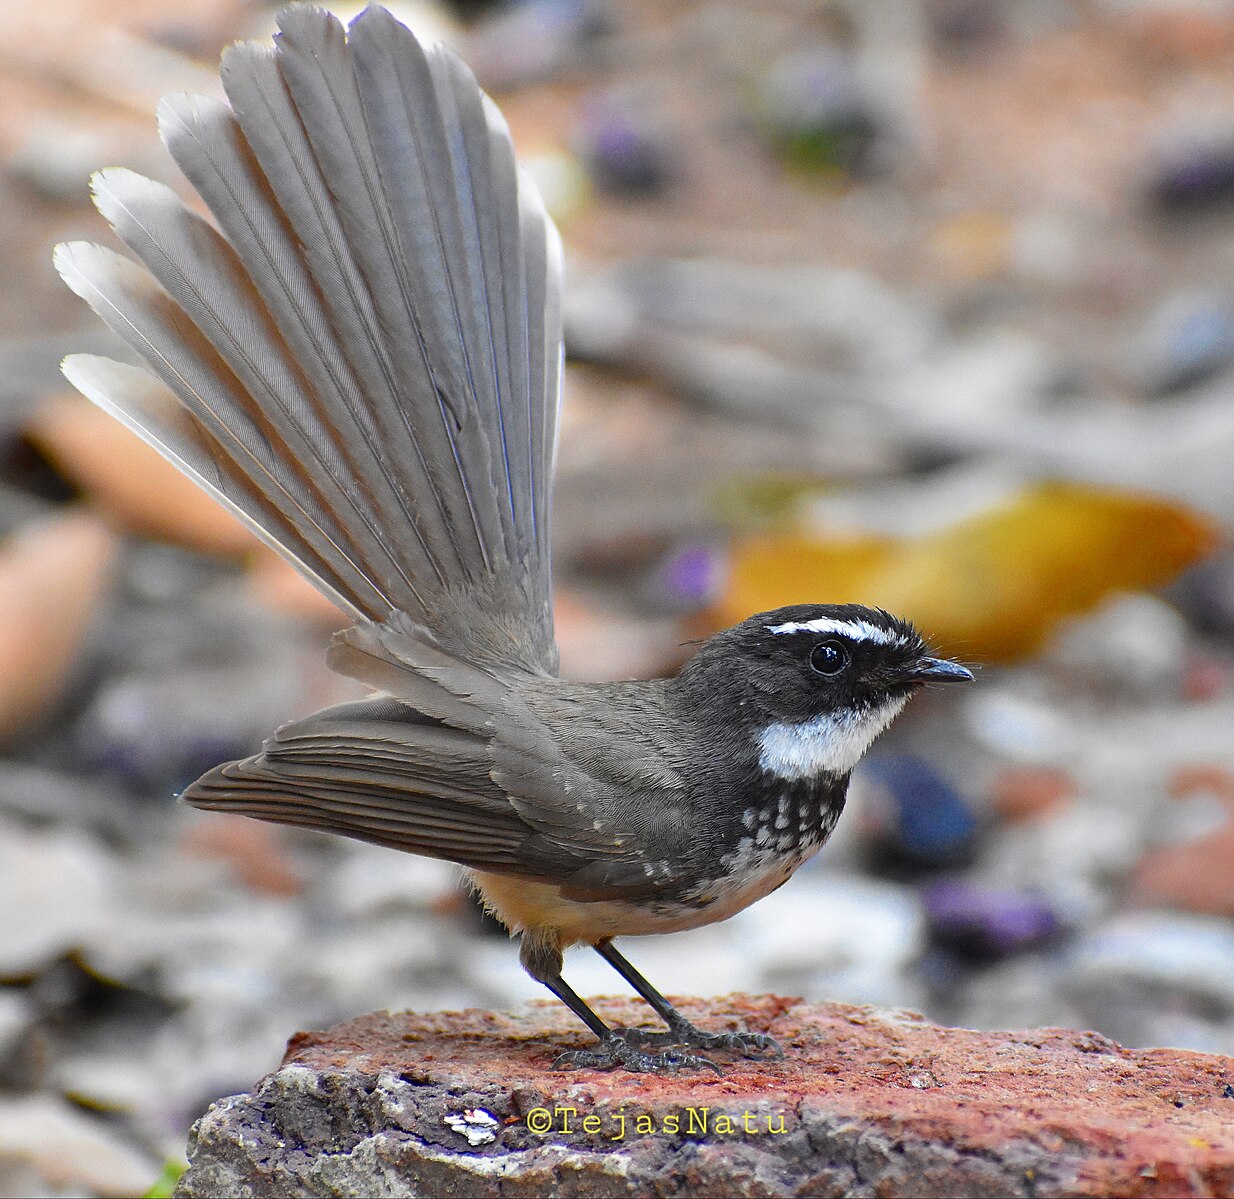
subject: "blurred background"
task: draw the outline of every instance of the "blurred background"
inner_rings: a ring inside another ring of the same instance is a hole
[[[869,601],[918,620],[939,651],[980,667],[977,686],[920,696],[860,768],[834,841],[785,888],[725,925],[623,947],[669,995],[751,990],[904,1007],[969,1027],[1090,1027],[1125,1043],[1234,1053],[1234,380],[1234,5],[1227,0],[532,0],[506,4],[426,2],[391,6],[417,30],[453,43],[498,101],[565,237],[568,373],[555,514],[559,638],[569,676],[605,679],[672,672],[694,639],[758,610],[799,601]],[[504,1007],[542,994],[442,863],[177,807],[172,796],[210,765],[252,752],[279,723],[357,693],[325,670],[321,650],[340,617],[206,498],[58,378],[64,352],[115,349],[49,266],[55,241],[110,238],[86,196],[92,169],[121,164],[173,183],[151,113],[166,91],[219,93],[213,64],[232,39],[270,36],[274,9],[256,0],[53,0],[4,8],[0,48],[0,1194],[137,1194],[150,1185],[206,1104],[274,1068],[289,1034],[378,1008]],[[619,993],[621,981],[591,953],[573,954],[566,972],[581,993]]]

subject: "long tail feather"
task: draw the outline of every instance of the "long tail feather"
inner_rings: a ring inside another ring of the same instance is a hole
[[[147,272],[97,247],[62,246],[56,260],[67,281],[144,359],[192,417],[188,425],[172,427],[130,372],[77,358],[69,378],[245,519],[347,610],[405,636],[429,636],[453,653],[486,656],[537,670],[554,670],[549,553],[549,500],[560,395],[559,246],[539,198],[517,169],[506,124],[464,66],[442,47],[425,49],[383,9],[367,9],[345,33],[334,17],[306,5],[281,12],[275,49],[236,46],[223,57],[223,81],[230,105],[182,95],[163,102],[159,124],[169,151],[204,200],[216,225],[195,216],[167,189],[124,171],[106,171],[95,179],[96,203]],[[402,667],[416,657],[393,649],[387,658]],[[338,656],[359,666],[366,655]]]

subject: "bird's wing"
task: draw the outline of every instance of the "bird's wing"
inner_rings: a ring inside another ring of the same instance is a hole
[[[331,832],[484,870],[559,884],[567,898],[586,901],[645,896],[670,892],[684,874],[690,842],[680,779],[646,755],[618,753],[600,735],[569,738],[573,750],[566,752],[516,695],[498,712],[491,696],[476,697],[473,688],[487,686],[479,671],[425,662],[416,706],[389,696],[342,705],[285,726],[253,757],[216,768],[188,788],[181,798],[192,806]]]
[[[398,700],[385,697],[338,706],[284,727],[266,743],[261,754],[211,770],[185,791],[181,799],[194,806],[290,825],[322,830],[481,869],[508,871],[518,869],[518,848],[532,833],[489,777],[487,748],[482,738],[427,717]]]
[[[238,45],[224,55],[222,74],[230,104],[187,95],[165,99],[159,114],[163,141],[214,217],[213,225],[189,211],[169,189],[124,170],[103,171],[94,179],[95,202],[142,265],[85,242],[59,246],[55,261],[67,284],[132,345],[188,414],[172,422],[150,396],[155,383],[105,359],[74,355],[64,365],[70,380],[243,518],[358,621],[420,631],[460,656],[488,656],[494,664],[555,672],[549,556],[549,502],[561,391],[560,244],[535,190],[517,169],[507,125],[463,64],[443,46],[425,48],[382,8],[367,8],[347,30],[322,10],[298,4],[281,11],[275,48]]]
[[[698,865],[708,839],[697,826],[691,792],[680,762],[681,745],[672,743],[668,731],[679,724],[662,708],[666,691],[661,683],[564,684],[530,680],[503,708],[492,743],[493,778],[538,836],[524,848],[525,855],[539,854],[567,897],[584,901],[671,893]]]

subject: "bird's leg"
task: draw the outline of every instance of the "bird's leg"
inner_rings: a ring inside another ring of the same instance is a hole
[[[574,1068],[608,1070],[621,1068],[635,1072],[676,1072],[681,1070],[710,1068],[720,1073],[720,1068],[705,1057],[676,1050],[648,1053],[606,1024],[565,981],[561,974],[561,949],[529,938],[525,932],[520,959],[526,970],[556,996],[597,1035],[601,1043],[595,1050],[576,1050],[563,1053],[553,1062],[556,1069]]]
[[[746,1056],[768,1053],[774,1057],[783,1057],[783,1053],[776,1041],[768,1035],[754,1032],[732,1032],[710,1033],[692,1024],[662,995],[616,950],[611,941],[605,939],[593,947],[622,976],[668,1025],[667,1034],[638,1029],[619,1029],[615,1032],[624,1038],[644,1044],[673,1044],[708,1050],[720,1049],[734,1051]]]

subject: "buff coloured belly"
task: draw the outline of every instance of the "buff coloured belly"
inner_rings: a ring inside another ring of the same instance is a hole
[[[606,938],[685,931],[727,919],[777,889],[820,847],[821,841],[786,855],[752,852],[746,860],[734,862],[735,870],[722,879],[710,880],[695,887],[679,901],[650,899],[583,902],[562,898],[559,887],[522,878],[472,871],[472,880],[488,909],[514,933],[527,929],[556,929],[562,945],[577,943],[593,944]]]

